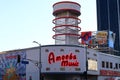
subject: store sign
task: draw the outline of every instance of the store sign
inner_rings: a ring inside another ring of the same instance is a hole
[[[100,75],[105,76],[120,76],[120,72],[116,71],[106,70],[100,70]]]
[[[98,31],[96,35],[98,37],[106,38],[108,34],[107,33],[106,31]]]
[[[48,56],[48,63],[51,64],[60,62],[60,65],[63,67],[67,66],[71,67],[75,67],[80,65],[80,64],[77,59],[77,55],[76,55],[73,53],[64,54],[60,55],[55,55],[55,53],[54,52],[50,52]]]
[[[113,78],[106,78],[103,80],[116,80]]]
[[[109,31],[109,35],[108,44],[110,48],[114,48],[115,37],[115,33],[114,33],[111,31]]]
[[[81,32],[81,43],[84,44],[92,44],[92,40],[91,35],[92,37],[92,32]]]
[[[97,71],[98,70],[97,61],[98,60],[88,59],[88,70],[93,70]]]
[[[107,39],[108,33],[105,31],[98,31],[96,35],[96,40],[99,45],[107,44]]]
[[[5,56],[6,59],[12,59],[17,58],[17,55],[14,55],[10,56]]]

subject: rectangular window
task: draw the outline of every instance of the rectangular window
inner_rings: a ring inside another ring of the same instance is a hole
[[[113,67],[112,62],[110,62],[110,67],[112,70]]]
[[[119,70],[120,68],[120,63],[119,65]]]
[[[105,68],[105,63],[106,62],[102,61],[102,68]]]
[[[106,68],[109,68],[109,62],[106,62]]]
[[[115,67],[117,70],[118,68],[118,64],[116,62]]]

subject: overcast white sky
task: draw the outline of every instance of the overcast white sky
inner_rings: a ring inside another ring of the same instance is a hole
[[[52,12],[53,10],[52,5],[57,2],[61,1],[63,0],[0,0],[0,52],[3,51],[17,49],[27,48],[31,47],[38,46],[37,44],[31,42],[36,41],[43,45],[47,45],[54,44],[54,39],[52,39],[52,35],[55,33],[51,30],[54,26],[53,22],[52,24],[52,19],[54,19],[54,15],[53,17]],[[79,26],[81,27],[82,31],[96,31],[97,29],[96,12],[96,0],[68,0],[78,2],[81,6],[81,15],[79,18],[81,19],[81,23]]]

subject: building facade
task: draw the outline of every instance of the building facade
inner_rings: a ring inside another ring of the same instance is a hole
[[[78,3],[69,1],[64,1],[56,3],[53,6],[54,10],[53,14],[56,18],[52,21],[55,25],[56,26],[52,28],[55,33],[55,35],[53,35],[56,44],[52,45],[42,45],[35,41],[34,42],[38,44],[39,44],[39,46],[30,48],[15,50],[0,52],[0,80],[120,80],[120,57],[115,55],[110,54],[101,52],[97,49],[99,46],[94,45],[96,46],[91,47],[87,44],[84,44],[85,43],[91,43],[92,45],[91,36],[95,38],[95,42],[97,42],[97,44],[102,45],[107,42],[107,32],[97,32],[96,35],[92,36],[92,32],[83,32],[80,36],[79,31],[82,29],[77,25],[80,23],[80,19],[77,18],[80,14],[80,6]],[[83,40],[83,44],[82,43],[80,45],[79,40],[81,37]]]
[[[97,21],[98,31],[102,30],[113,31],[115,34],[115,43],[114,47],[115,45],[114,49],[120,51],[120,0],[96,0],[97,8]]]
[[[24,49],[7,51],[3,52],[0,53],[0,80],[40,80],[41,77],[41,80],[62,80],[60,79],[67,80],[86,80],[87,77],[87,80],[119,80],[120,78],[120,57],[118,56],[113,55],[99,52],[95,50],[83,46],[73,45],[43,45],[39,47],[28,48]],[[18,55],[20,55],[20,60],[18,63]],[[87,74],[84,73],[87,71]],[[40,55],[41,52],[41,57]],[[41,68],[40,66],[41,64]]]

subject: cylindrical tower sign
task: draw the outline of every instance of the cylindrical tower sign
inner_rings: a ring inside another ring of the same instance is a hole
[[[77,2],[65,1],[61,1],[63,2],[58,2],[53,5],[53,14],[55,17],[55,19],[53,19],[53,23],[55,24],[55,27],[53,27],[53,31],[55,32],[55,35],[53,35],[53,39],[55,39],[55,44],[79,44],[79,43],[78,39],[80,38],[79,31],[82,29],[77,25],[81,23],[81,20],[77,17],[81,14],[80,11],[80,6],[81,8],[80,4],[76,3]]]

